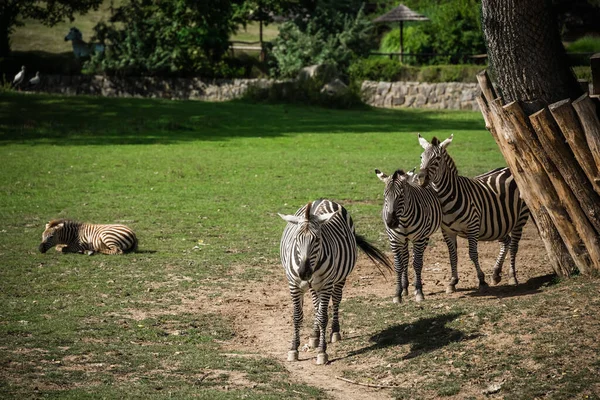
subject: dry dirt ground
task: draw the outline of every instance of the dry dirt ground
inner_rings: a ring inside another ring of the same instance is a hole
[[[335,351],[335,344],[328,347],[330,363],[324,367],[315,365],[316,355],[313,351],[301,351],[299,362],[286,362],[287,352],[292,332],[292,308],[283,269],[279,278],[275,280],[256,283],[225,292],[219,302],[213,302],[216,311],[234,320],[235,338],[224,345],[228,351],[250,352],[280,360],[291,373],[295,380],[322,389],[334,399],[390,399],[390,389],[367,387],[339,379],[342,369],[354,368],[351,362],[335,362],[345,358],[347,351]],[[477,291],[477,281],[474,268],[468,257],[466,240],[459,239],[459,271],[460,281],[456,289],[463,289],[449,295],[445,293],[445,285],[450,276],[447,250],[440,232],[432,238],[432,244],[426,252],[423,275],[425,302],[447,300],[468,296]],[[394,284],[393,277],[384,278],[362,255],[344,290],[344,299],[360,296],[372,296],[391,302]],[[552,274],[543,244],[533,223],[529,222],[525,228],[517,260],[517,275],[520,283],[525,283],[528,279]],[[499,249],[497,241],[479,244],[480,263],[490,284],[493,265]],[[305,328],[302,332],[303,341],[301,347],[308,341],[309,332],[306,328],[313,318],[308,294],[305,303]],[[341,318],[342,337],[352,332],[350,327],[344,326],[343,299]],[[502,285],[507,285],[507,265],[504,266]],[[476,297],[472,301],[485,301],[486,295]],[[410,296],[403,301],[415,301],[409,288]],[[508,286],[506,290],[514,290]]]

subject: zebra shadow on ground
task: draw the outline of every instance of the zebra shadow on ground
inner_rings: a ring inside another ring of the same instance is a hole
[[[486,292],[481,293],[476,289],[465,294],[470,297],[487,297],[506,298],[529,295],[541,293],[541,288],[551,286],[558,283],[557,275],[553,273],[530,278],[526,282],[515,285],[509,285],[503,281],[498,285],[494,286],[490,285]]]
[[[410,351],[402,359],[407,360],[417,357],[423,353],[427,353],[446,346],[452,343],[474,339],[482,335],[479,334],[466,334],[462,331],[447,327],[446,324],[460,317],[463,313],[454,312],[434,316],[427,318],[422,318],[413,323],[399,324],[393,325],[370,337],[368,340],[374,344],[351,352],[346,356],[337,359],[350,357],[370,352],[379,349],[410,344],[411,346]]]

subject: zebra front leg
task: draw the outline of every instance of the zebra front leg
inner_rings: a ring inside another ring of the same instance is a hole
[[[317,365],[323,365],[328,363],[328,356],[326,352],[327,347],[326,336],[326,331],[328,320],[328,307],[331,295],[330,290],[322,291],[319,295],[319,311],[317,316],[319,324],[320,330],[319,340],[319,344],[317,352]]]
[[[509,248],[511,242],[511,238],[512,237],[508,236],[500,241],[501,245],[500,252],[497,258],[495,265],[493,274],[492,279],[493,284],[499,284],[502,278],[502,269],[505,259],[506,254]]]
[[[304,293],[300,289],[291,287],[290,290],[293,306],[293,320],[294,330],[290,349],[288,352],[287,361],[298,361],[298,349],[300,342],[300,329],[303,319],[303,299]]]
[[[340,328],[339,321],[339,305],[341,301],[342,297],[343,288],[345,284],[345,281],[342,281],[334,286],[332,298],[333,307],[332,318],[332,329],[330,339],[331,342],[334,343],[341,340]]]
[[[313,328],[309,338],[309,342],[308,345],[310,349],[314,349],[318,347],[319,343],[320,326],[318,321],[319,303],[319,297],[317,293],[311,288],[310,292],[312,299],[314,311],[314,317]]]
[[[415,300],[418,302],[424,301],[424,297],[422,289],[422,284],[421,275],[423,263],[423,258],[424,252],[429,242],[429,238],[426,238],[413,242],[413,266],[415,273]]]
[[[446,293],[452,293],[456,290],[455,286],[459,281],[457,269],[458,256],[457,255],[457,238],[455,233],[443,231],[443,236],[448,248],[450,262],[451,268],[451,278],[448,284],[446,289]]]
[[[403,295],[408,296],[408,262],[409,260],[408,243],[403,237],[403,242],[396,244],[393,249],[394,255],[394,266],[396,274],[396,292],[392,302],[401,304]]]
[[[485,280],[485,275],[482,271],[479,264],[478,257],[478,242],[476,234],[469,234],[468,236],[469,254],[470,258],[474,265],[476,270],[479,282],[479,292],[486,292],[489,287]]]

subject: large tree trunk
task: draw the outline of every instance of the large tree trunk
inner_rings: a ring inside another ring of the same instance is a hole
[[[582,90],[569,66],[549,1],[541,0],[482,0],[483,31],[488,47],[488,54],[501,96],[497,95],[486,73],[478,75],[482,93],[478,101],[488,128],[496,140],[534,217],[555,271],[562,276],[568,276],[575,268],[584,274],[597,274],[600,270],[600,159],[596,153],[600,153],[600,123],[594,103]]]
[[[482,0],[482,27],[488,50],[489,59],[494,70],[497,83],[506,102],[520,101],[526,113],[530,114],[542,108],[544,104],[548,104],[568,98],[574,99],[583,94],[575,76],[569,67],[565,50],[562,44],[556,19],[549,5],[550,1],[540,0]]]

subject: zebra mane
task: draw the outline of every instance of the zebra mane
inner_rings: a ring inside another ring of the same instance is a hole
[[[456,175],[458,174],[458,170],[454,161],[447,151],[446,148],[439,146],[439,140],[438,142],[438,148],[442,157],[445,162],[448,169],[452,174]],[[432,143],[433,145],[433,141],[432,139]]]
[[[62,223],[67,224],[77,224],[78,222],[73,220],[67,219],[53,219],[55,220],[51,220],[47,225],[47,228],[51,228],[56,226]]]
[[[402,176],[406,175],[405,171],[403,169],[400,169],[396,170],[392,176],[395,178],[396,177],[399,175]]]
[[[309,202],[306,207],[305,213],[305,217],[306,221],[309,221],[310,219],[310,213],[312,206],[312,202]]]

